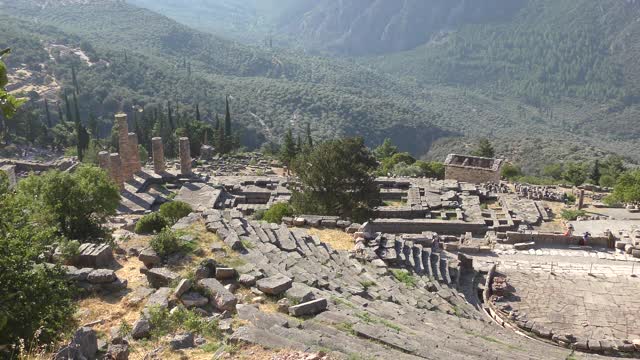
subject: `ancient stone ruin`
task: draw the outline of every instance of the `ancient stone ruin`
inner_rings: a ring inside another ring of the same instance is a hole
[[[445,168],[445,179],[450,180],[457,180],[459,181],[478,184],[491,182],[500,183],[501,170],[504,160],[478,157],[463,155],[449,154],[444,162]]]

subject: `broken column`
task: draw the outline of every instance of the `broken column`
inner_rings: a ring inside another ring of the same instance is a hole
[[[155,173],[160,174],[165,171],[164,154],[164,145],[161,137],[153,137],[152,140],[152,151],[154,170]]]
[[[141,165],[138,148],[138,141],[136,133],[128,133],[129,157],[129,168],[133,175],[141,170]]]
[[[128,128],[127,115],[123,113],[120,113],[115,116],[118,127],[118,135],[119,149],[121,169],[121,174],[123,181],[127,181],[133,179],[133,171],[129,167],[129,159],[130,155],[129,146],[129,133]]]
[[[110,171],[110,156],[109,152],[105,151],[102,151],[98,153],[98,157],[99,167],[109,173]]]
[[[581,210],[584,206],[584,199],[585,191],[582,189],[581,188],[579,195],[578,210]]]
[[[119,153],[111,153],[110,156],[110,176],[113,181],[118,185],[121,190],[124,189],[124,175],[122,171],[122,165],[121,158]]]
[[[179,140],[180,163],[181,167],[181,175],[190,175],[191,171],[192,161],[190,153],[190,145],[189,138],[185,137],[181,137]]]
[[[9,187],[9,189],[13,189],[16,185],[17,183],[16,170],[16,166],[14,165],[5,165],[0,167],[0,172],[3,172],[6,176],[8,181]]]

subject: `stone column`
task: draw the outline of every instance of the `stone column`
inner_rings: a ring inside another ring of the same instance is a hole
[[[133,171],[129,167],[129,151],[129,147],[128,143],[129,133],[128,128],[127,115],[123,113],[120,113],[115,116],[118,126],[119,151],[121,166],[121,172],[123,180],[126,181],[133,179]]]
[[[179,151],[180,155],[181,175],[191,175],[191,165],[192,161],[190,153],[190,145],[189,138],[185,137],[181,137],[179,140]]]
[[[109,174],[110,170],[110,156],[109,152],[105,151],[102,151],[98,153],[98,155],[99,167],[108,172]]]
[[[582,189],[581,188],[579,195],[578,209],[581,210],[584,206],[584,199],[585,191]]]
[[[136,133],[128,133],[129,156],[129,162],[130,160],[129,168],[132,172],[133,175],[141,170],[141,165],[138,148],[138,141]]]
[[[161,137],[153,137],[152,140],[152,151],[154,170],[155,173],[160,174],[165,171],[164,152],[164,145]]]
[[[119,153],[111,153],[110,156],[110,175],[112,179],[119,187],[122,191],[124,188],[124,181],[121,157]]]

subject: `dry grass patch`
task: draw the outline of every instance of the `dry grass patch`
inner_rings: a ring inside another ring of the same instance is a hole
[[[318,229],[312,228],[308,230],[310,235],[316,236],[323,242],[330,245],[333,249],[338,250],[350,251],[354,249],[355,242],[351,235],[341,230],[333,229]]]

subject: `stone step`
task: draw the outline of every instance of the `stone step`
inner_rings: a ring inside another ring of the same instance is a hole
[[[441,257],[440,262],[440,268],[443,279],[445,284],[451,284],[451,279],[448,265],[448,261],[444,258]]]

